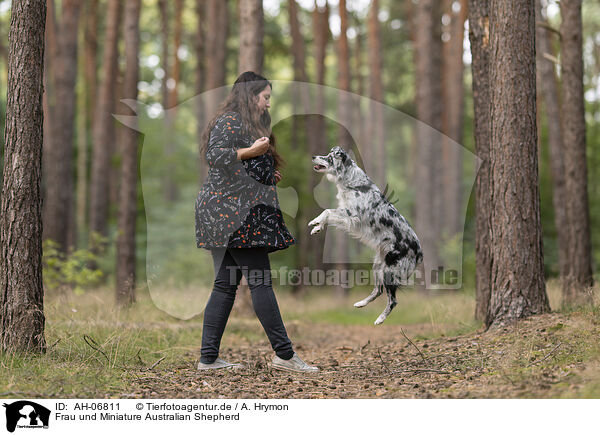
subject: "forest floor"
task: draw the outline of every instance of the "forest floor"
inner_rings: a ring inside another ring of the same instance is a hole
[[[201,318],[177,320],[153,311],[143,301],[140,308],[124,313],[100,308],[106,304],[107,294],[62,296],[49,300],[46,337],[49,351],[41,357],[0,356],[0,397],[157,398],[557,398],[600,397],[600,310],[597,305],[574,311],[562,311],[529,318],[499,330],[483,332],[480,324],[465,320],[472,312],[472,298],[467,295],[448,295],[428,298],[408,293],[399,296],[405,300],[405,310],[395,310],[384,324],[376,327],[372,323],[382,306],[355,310],[347,300],[341,305],[326,298],[297,301],[284,294],[279,297],[288,332],[299,355],[322,370],[315,374],[297,374],[273,370],[270,364],[273,353],[254,313],[239,309],[232,315],[222,341],[221,358],[244,364],[245,368],[201,373],[196,370],[201,336]]]
[[[196,398],[530,398],[565,397],[600,397],[600,354],[597,338],[600,334],[600,326],[582,314],[552,314],[535,317],[498,331],[415,341],[403,338],[425,332],[430,325],[391,326],[386,328],[322,324],[295,324],[296,350],[307,361],[321,368],[321,372],[309,375],[284,372],[271,369],[272,352],[266,342],[239,344],[226,350],[222,356],[227,360],[244,363],[245,367],[241,369],[198,373],[195,369],[194,355],[177,367],[138,373],[139,379],[128,393],[121,396],[128,398],[153,397]]]

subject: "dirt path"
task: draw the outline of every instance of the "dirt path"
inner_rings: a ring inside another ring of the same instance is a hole
[[[296,325],[295,348],[303,359],[322,368],[319,374],[303,375],[277,371],[270,368],[271,351],[266,342],[255,343],[243,342],[222,350],[224,359],[245,363],[245,369],[199,373],[194,369],[198,356],[191,354],[180,366],[141,372],[130,393],[121,395],[126,398],[396,398],[577,397],[591,375],[600,373],[597,349],[590,353],[588,339],[599,335],[600,329],[588,318],[550,314],[533,318],[500,331],[411,342],[404,338],[400,326],[373,327],[312,324]],[[426,330],[427,326],[412,325],[403,328],[409,339]]]

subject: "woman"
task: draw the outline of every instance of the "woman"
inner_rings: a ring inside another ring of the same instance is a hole
[[[286,248],[296,242],[286,227],[279,207],[275,185],[282,178],[278,169],[283,161],[275,149],[274,137],[270,132],[270,106],[271,82],[254,72],[245,72],[238,77],[230,94],[218,110],[216,115],[204,131],[201,153],[209,166],[208,176],[197,197],[195,207],[196,235],[197,247],[210,250],[213,258],[215,277],[213,289],[204,312],[201,358],[197,369],[202,370],[240,366],[218,358],[221,338],[234,302],[237,288],[243,274],[248,282],[255,311],[275,352],[273,368],[299,372],[314,372],[320,370],[301,360],[294,351],[282,320],[272,286],[268,253]]]

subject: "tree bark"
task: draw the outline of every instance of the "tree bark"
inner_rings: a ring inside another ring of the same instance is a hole
[[[168,7],[169,3],[165,0],[158,0],[158,4],[160,17],[161,37],[161,57],[160,61],[163,72],[162,84],[161,88],[162,94],[162,105],[165,110],[168,108],[169,100],[169,95],[168,82],[170,69],[169,66],[169,45],[168,41],[169,37],[169,18]]]
[[[126,306],[135,302],[136,268],[135,242],[137,207],[137,162],[139,134],[135,128],[121,127],[125,129],[123,133],[121,176],[119,203],[116,273],[116,300],[119,305]],[[124,34],[126,63],[125,70],[123,97],[132,100],[137,100],[138,92],[137,87],[139,76],[139,21],[141,0],[129,0],[126,5]],[[135,107],[127,110],[127,114],[135,117],[137,111]]]
[[[490,296],[491,260],[491,210],[492,204],[490,150],[490,88],[489,65],[490,48],[489,17],[489,0],[470,0],[468,5],[469,35],[472,57],[474,120],[475,153],[481,160],[476,177],[475,190],[475,206],[476,224],[475,247],[476,273],[476,300],[475,317],[479,320],[484,321],[487,314]]]
[[[84,90],[81,94],[85,101],[78,117],[78,134],[79,138],[77,159],[76,216],[75,220],[77,229],[83,229],[87,227],[88,219],[88,164],[90,145],[87,131],[93,131],[95,100],[96,102],[97,76],[97,54],[98,0],[88,0],[85,7],[81,11],[84,24],[83,35],[83,76]]]
[[[175,153],[174,126],[177,114],[178,94],[178,87],[180,79],[181,64],[178,53],[181,45],[182,35],[182,24],[183,0],[175,0],[174,4],[175,6],[173,52],[172,70],[168,72],[167,62],[165,62],[165,77],[168,79],[162,83],[167,85],[166,95],[167,99],[165,103],[165,120],[164,138],[166,159],[165,164],[164,195],[166,203],[172,203],[176,201],[178,197],[178,192],[174,177],[176,169],[173,160]],[[169,51],[165,48],[165,53]]]
[[[367,33],[368,53],[368,61],[370,69],[369,79],[369,96],[371,100],[368,123],[368,135],[373,147],[373,158],[370,159],[371,167],[367,169],[369,175],[382,191],[387,187],[386,170],[385,129],[384,115],[382,106],[378,103],[384,103],[382,70],[383,64],[379,17],[379,0],[372,0],[368,15]]]
[[[545,289],[540,214],[537,146],[535,68],[535,21],[534,0],[518,2],[505,2],[501,0],[491,0],[489,9],[490,41],[490,95],[491,145],[490,149],[492,198],[491,205],[491,250],[492,258],[490,302],[485,323],[487,327],[496,328],[528,316],[548,312],[550,309]]]
[[[75,223],[72,218],[74,205],[74,187],[72,166],[76,104],[75,88],[77,76],[78,23],[81,0],[63,0],[61,7],[61,23],[56,23],[57,45],[55,55],[50,62],[51,76],[50,85],[54,90],[54,98],[48,103],[48,109],[52,115],[48,117],[51,135],[47,139],[48,145],[46,158],[44,159],[45,197],[43,204],[44,228],[44,239],[51,239],[57,242],[61,250],[66,252],[70,246],[75,245]]]
[[[206,24],[206,4],[205,0],[196,0],[196,12],[197,22],[195,46],[196,54],[196,77],[195,81],[196,91],[197,138],[200,150],[200,144],[206,120],[203,99],[199,96],[205,91],[205,77],[206,73],[205,56],[205,52],[206,36],[205,32]],[[199,154],[199,168],[198,187],[200,188],[208,172],[208,168],[204,161]]]
[[[464,26],[467,14],[467,0],[462,0],[456,4],[453,0],[445,0],[444,8],[451,21],[446,31],[448,38],[443,44],[443,101],[442,106],[444,107],[442,121],[444,137],[442,150],[443,170],[443,205],[445,213],[442,223],[448,237],[452,237],[463,232],[464,228],[464,222],[462,190],[462,149],[448,140],[448,138],[462,145],[463,137],[464,92],[463,73],[463,52]],[[460,10],[454,11],[455,4],[460,5]]]
[[[308,78],[306,68],[305,42],[302,34],[298,17],[298,5],[296,0],[288,0],[287,4],[288,8],[290,31],[292,38],[292,52],[295,82],[308,82]],[[307,210],[300,208],[295,219],[295,226],[296,232],[299,236],[299,249],[295,249],[295,260],[297,267],[303,267],[308,266],[310,253],[315,251],[314,240],[305,229],[308,225]],[[313,116],[294,116],[292,119],[292,126],[291,145],[293,149],[297,149],[301,146],[309,153],[312,130]],[[294,106],[294,113],[296,113],[296,106],[301,105],[307,114],[310,107],[310,96],[307,88],[299,88],[294,87],[295,94],[292,103]],[[302,286],[293,286],[292,291],[297,295],[301,290]],[[304,131],[305,142],[300,144],[300,131]]]
[[[415,7],[415,40],[416,74],[416,106],[418,122],[416,128],[417,145],[416,202],[415,213],[416,229],[422,244],[424,255],[424,269],[426,274],[439,266],[438,242],[440,238],[440,220],[438,216],[440,208],[441,187],[439,157],[440,146],[438,130],[442,130],[442,113],[441,64],[442,60],[441,21],[441,5],[436,0],[421,0]]]
[[[338,75],[338,88],[340,91],[338,99],[338,114],[340,126],[338,133],[338,145],[347,150],[351,150],[353,142],[348,130],[352,120],[352,108],[351,101],[349,97],[350,90],[350,55],[347,35],[348,23],[348,18],[345,0],[340,0],[338,6],[341,23],[340,34],[337,43]],[[350,261],[348,254],[348,235],[341,231],[335,229],[335,246],[336,258],[338,259],[337,268],[341,277],[342,269],[347,268]],[[337,294],[341,297],[347,297],[350,289],[339,285],[336,289]]]
[[[42,258],[42,216],[41,177],[43,134],[43,109],[42,104],[44,65],[44,44],[46,13],[46,2],[42,0],[12,1],[11,21],[9,35],[7,99],[7,111],[5,129],[5,152],[0,217],[0,350],[9,352],[18,351],[44,352],[46,348],[44,333],[45,319],[43,307]]]
[[[205,67],[206,73],[206,90],[210,90],[219,88],[225,85],[225,81],[226,43],[228,35],[228,1],[218,0],[207,0],[206,6],[207,12],[206,47]],[[219,95],[213,92],[209,94],[206,100],[206,116],[211,117],[216,111],[217,107],[225,96],[224,92]]]
[[[324,7],[320,8],[315,0],[312,15],[312,23],[314,38],[315,76],[315,82],[322,87],[325,83],[325,61],[327,46],[330,34],[329,27],[329,5],[326,1]],[[309,155],[326,154],[330,151],[327,148],[325,118],[323,115],[325,107],[324,94],[323,89],[319,87],[316,93],[316,115],[310,116],[308,122],[311,127],[311,134],[309,137]],[[325,235],[310,238],[313,244],[311,248],[315,258],[314,268],[324,270],[324,239]],[[317,184],[317,173],[312,170],[309,177],[309,192],[313,192]],[[315,206],[310,211],[308,216],[316,216],[320,210]]]
[[[238,73],[240,74],[246,71],[252,71],[258,74],[262,74],[264,53],[263,43],[264,33],[264,18],[262,0],[239,0],[239,8],[240,20],[239,37],[240,39],[239,50]]]
[[[547,54],[553,55],[550,37],[552,33],[541,24],[546,22],[542,15],[542,6],[540,0],[536,0],[536,33],[537,63],[540,79],[538,85],[541,89],[548,123],[548,145],[550,157],[550,169],[552,184],[554,219],[556,229],[559,267],[559,275],[562,282],[568,274],[569,260],[568,252],[569,240],[569,229],[566,206],[565,172],[563,150],[563,135],[561,125],[561,116],[558,86],[554,63],[543,56]]]
[[[564,0],[560,3],[562,19],[560,30],[562,38],[561,61],[562,89],[562,106],[568,109],[563,111],[563,123],[567,218],[569,225],[569,272],[563,286],[563,301],[568,304],[582,303],[592,301],[589,289],[593,284],[589,211],[587,178],[586,137],[585,112],[583,93],[582,23],[581,14],[581,0]]]
[[[108,0],[107,22],[103,58],[103,74],[98,92],[93,133],[93,146],[90,191],[90,232],[99,234],[105,237],[107,236],[107,227],[109,200],[109,170],[111,156],[110,151],[115,139],[115,128],[112,116],[115,98],[115,86],[117,74],[118,39],[120,16],[120,0]],[[92,249],[98,248],[92,245]]]

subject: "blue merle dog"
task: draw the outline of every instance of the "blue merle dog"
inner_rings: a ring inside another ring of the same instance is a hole
[[[325,173],[329,181],[335,182],[337,189],[338,208],[325,210],[308,224],[313,227],[311,234],[315,234],[321,231],[325,225],[332,225],[345,231],[376,251],[373,267],[375,285],[374,289],[368,297],[354,304],[355,307],[364,307],[383,293],[384,287],[387,294],[387,306],[373,324],[382,324],[396,304],[396,290],[399,285],[406,284],[410,276],[423,258],[420,243],[415,233],[407,221],[396,209],[366,174],[341,147],[335,146],[327,156],[313,156],[314,170]]]

